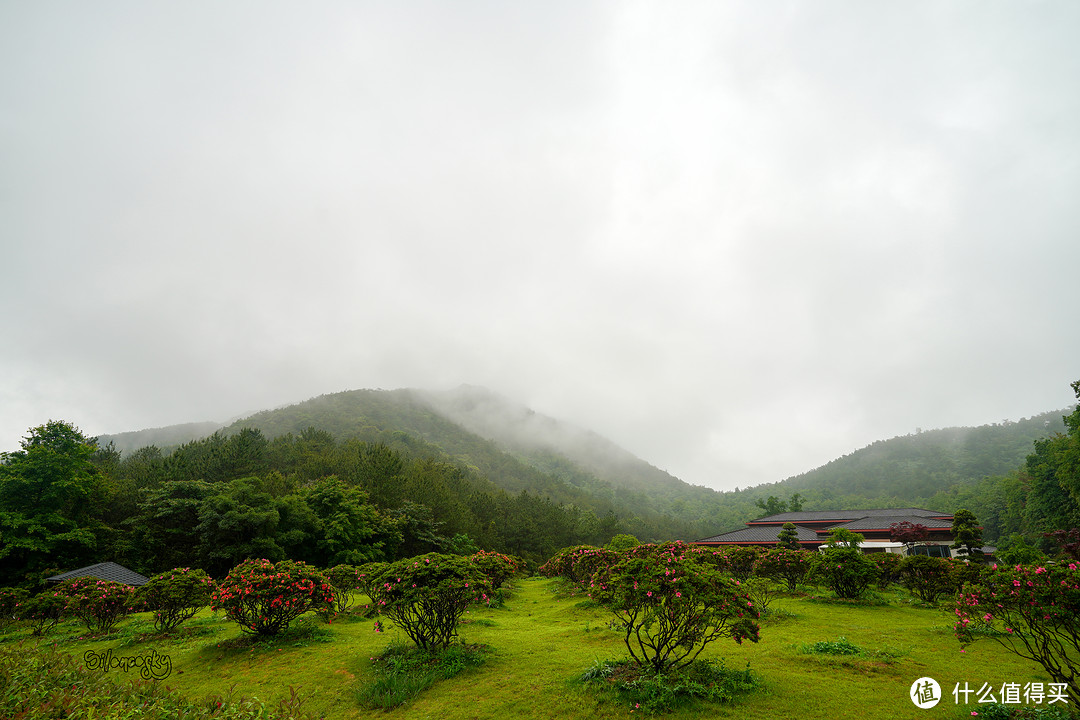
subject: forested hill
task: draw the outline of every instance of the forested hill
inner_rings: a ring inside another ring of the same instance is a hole
[[[416,396],[439,414],[467,430],[492,441],[501,449],[537,468],[577,485],[586,485],[593,479],[656,499],[682,497],[715,498],[716,493],[709,489],[691,485],[646,462],[598,434],[542,414],[482,387],[464,385],[447,392],[413,391]]]
[[[777,483],[773,488],[784,493],[799,492],[811,503],[843,503],[891,499],[899,506],[927,499],[952,486],[971,484],[990,476],[1001,476],[1016,471],[1033,451],[1034,441],[1065,431],[1063,418],[1071,409],[1044,413],[1024,419],[974,427],[958,427],[925,431],[876,442],[818,468]]]
[[[385,447],[403,458],[455,464],[490,493],[495,489],[515,496],[524,492],[567,508],[567,513],[581,512],[606,522],[609,528],[636,533],[642,539],[692,539],[713,533],[722,494],[710,489],[692,486],[657,469],[596,435],[542,416],[480,388],[464,387],[446,393],[413,390],[357,390],[324,395],[286,407],[259,412],[220,429],[213,437],[230,438],[245,430],[258,430],[267,440],[298,438],[311,429],[332,436],[337,443],[356,442]],[[167,428],[98,438],[103,446],[111,442],[128,457],[142,436],[149,445],[158,437],[170,437],[196,445],[208,442],[206,428],[188,427],[201,433],[185,439],[181,429]],[[460,488],[445,488],[453,496],[461,495]],[[486,432],[497,425],[499,432]]]
[[[257,413],[226,428],[226,432],[237,432],[241,427],[258,428],[270,438],[290,433],[297,434],[309,426],[328,431],[340,439],[357,439],[384,443],[412,453],[437,452],[441,457],[472,467],[506,492],[534,491],[560,502],[582,503],[605,512],[609,509],[640,515],[668,514],[678,507],[680,515],[672,520],[688,532],[709,513],[706,506],[716,502],[721,494],[708,488],[692,486],[660,470],[600,436],[533,411],[484,388],[465,386],[445,392],[410,389],[349,391],[325,395],[284,408]]]
[[[175,425],[102,436],[99,439],[102,445],[111,443],[116,450],[128,454],[146,446],[155,446],[159,448],[167,448],[181,445],[185,443],[207,437],[223,427],[224,423],[212,422],[193,422]]]
[[[610,527],[635,532],[645,539],[694,539],[733,529],[764,513],[759,502],[774,496],[781,501],[799,493],[803,509],[854,509],[872,507],[927,507],[949,512],[966,506],[982,518],[989,538],[1028,526],[1020,520],[1025,493],[1016,476],[1037,440],[1064,431],[1063,409],[1020,420],[971,428],[947,428],[879,441],[813,470],[776,483],[723,493],[685,483],[591,432],[550,418],[483,388],[463,386],[451,391],[392,390],[358,390],[330,394],[282,408],[260,412],[221,429],[222,438],[256,428],[268,439],[298,437],[313,427],[334,437],[337,442],[359,442],[387,447],[402,457],[455,464],[486,487],[513,495],[524,492],[596,518],[611,517]],[[126,455],[141,442],[170,450],[165,439],[178,443],[206,436],[214,426],[187,425],[99,438],[103,445],[112,440]]]

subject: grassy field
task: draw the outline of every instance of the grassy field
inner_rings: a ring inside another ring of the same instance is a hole
[[[984,639],[962,652],[952,633],[950,611],[915,606],[901,594],[888,594],[888,605],[866,606],[839,605],[784,595],[774,602],[757,644],[712,644],[703,654],[740,671],[748,665],[762,686],[738,698],[735,704],[682,709],[669,717],[765,719],[817,717],[843,719],[961,718],[979,710],[973,695],[971,707],[957,706],[951,693],[956,682],[977,689],[984,684],[1050,682],[1041,669]],[[432,686],[412,702],[389,712],[393,717],[450,720],[473,718],[623,718],[641,715],[628,704],[617,702],[578,681],[580,674],[600,660],[626,657],[622,637],[609,629],[607,612],[583,598],[558,595],[556,581],[534,578],[520,581],[502,609],[474,609],[459,630],[462,641],[489,645],[493,652],[483,666]],[[357,688],[372,675],[372,661],[390,642],[407,640],[393,629],[377,634],[370,619],[341,620],[328,626],[309,614],[286,637],[270,642],[250,642],[235,625],[205,611],[185,625],[186,633],[167,638],[153,636],[148,614],[130,617],[106,638],[85,638],[85,627],[71,621],[60,625],[44,640],[79,658],[88,650],[126,656],[154,652],[169,655],[173,673],[163,682],[194,698],[233,691],[274,703],[298,691],[304,708],[334,719],[383,716],[388,713],[361,707]],[[912,682],[926,675],[938,680],[944,696],[936,708],[921,710],[908,699]],[[863,650],[858,656],[809,653],[806,646],[842,638]],[[36,643],[25,628],[13,628],[0,641]],[[110,674],[121,680],[134,674],[111,669]]]

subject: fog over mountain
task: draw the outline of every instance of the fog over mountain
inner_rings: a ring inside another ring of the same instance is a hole
[[[0,369],[0,451],[15,450],[28,429],[54,418],[73,422],[90,435],[233,418],[349,388],[449,388],[473,384],[595,433],[687,483],[725,489],[783,480],[882,439],[929,429],[1017,420],[1072,403],[1080,339],[1071,311],[1080,250],[1080,52],[1075,41],[1080,5],[1072,3],[954,2],[607,2],[488,3],[254,2],[159,4],[57,2],[0,4]]]

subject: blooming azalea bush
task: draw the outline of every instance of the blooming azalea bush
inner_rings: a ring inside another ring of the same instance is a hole
[[[957,597],[955,632],[962,645],[966,646],[980,637],[989,637],[1010,651],[1040,664],[1055,682],[1066,684],[1071,706],[1080,706],[1080,568],[1076,562],[1051,566],[995,566],[985,571],[979,583],[967,583]]]
[[[291,622],[301,615],[333,602],[333,589],[325,576],[303,562],[285,561],[274,563],[264,559],[256,560],[249,559],[233,568],[211,596],[211,609],[225,611],[227,617],[240,625],[243,632],[261,635],[273,635],[287,628]]]
[[[17,619],[27,622],[31,625],[33,635],[38,636],[44,635],[53,627],[67,614],[68,604],[68,597],[52,588],[20,602],[16,606],[15,613]]]
[[[794,592],[798,584],[804,580],[810,568],[810,552],[802,549],[792,549],[781,547],[767,549],[760,557],[755,570],[756,575],[777,581],[785,584],[789,592]]]
[[[459,620],[471,603],[488,599],[493,590],[489,579],[468,557],[430,553],[424,555],[391,563],[386,567],[373,588],[372,598],[380,612],[391,618],[421,649],[432,650],[446,648],[454,638]]]
[[[883,552],[877,552],[868,555],[869,559],[878,567],[878,573],[877,587],[881,589],[885,589],[891,584],[900,583],[900,565],[905,557],[897,553]]]
[[[358,567],[357,578],[357,588],[371,599],[374,598],[375,588],[382,574],[389,565],[385,562],[370,562],[362,565]]]
[[[480,551],[468,557],[470,562],[482,573],[487,577],[493,591],[501,588],[510,579],[522,571],[524,564],[520,559],[497,552]]]
[[[56,592],[67,599],[69,612],[83,621],[91,632],[107,632],[122,618],[136,610],[135,589],[131,586],[117,582],[88,577],[80,577],[65,581],[56,588]]]
[[[17,609],[19,604],[27,599],[28,594],[26,590],[21,588],[2,588],[0,591],[0,629],[1,631],[17,619]]]
[[[763,553],[762,548],[755,546],[736,546],[728,549],[725,554],[729,573],[742,582],[746,581],[753,575]]]
[[[562,549],[537,571],[547,577],[564,577],[580,585],[588,583],[592,576],[597,570],[614,562],[621,556],[618,552],[604,548],[587,545],[581,545]]]
[[[725,576],[705,555],[706,551],[681,543],[669,543],[662,545],[642,545],[625,552],[618,561],[595,572],[589,587],[590,595],[614,614],[624,636],[624,642],[634,662],[658,672],[685,667],[692,663],[706,646],[717,639],[730,638],[739,643],[746,639],[757,643],[759,612],[738,581]]]
[[[155,628],[158,632],[169,632],[210,604],[211,596],[216,588],[213,581],[202,569],[176,568],[155,576],[145,585],[138,590],[137,597],[154,616]]]
[[[966,583],[976,583],[980,582],[984,574],[992,570],[991,566],[986,564],[980,560],[958,559],[955,558],[950,560],[952,567],[952,575],[955,586],[955,590],[959,591]]]

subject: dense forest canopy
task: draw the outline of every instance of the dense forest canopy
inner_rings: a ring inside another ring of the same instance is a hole
[[[723,493],[685,484],[588,432],[562,426],[480,389],[468,388],[438,397],[414,391],[356,391],[327,396],[247,418],[204,437],[170,447],[127,445],[122,452],[110,438],[90,439],[71,424],[54,420],[31,430],[18,451],[0,454],[0,585],[33,584],[52,574],[110,559],[147,574],[189,564],[219,575],[245,557],[292,558],[322,566],[399,558],[430,551],[499,550],[539,561],[568,545],[601,544],[623,532],[647,541],[699,538],[732,529],[775,508],[799,506],[806,510],[920,506],[951,512],[966,507],[980,519],[986,542],[1046,544],[1041,532],[1080,526],[1080,409],[978,428],[929,431],[878,443],[782,483]],[[206,430],[206,425],[154,431],[160,439]],[[498,417],[497,431],[484,427],[483,417]]]

